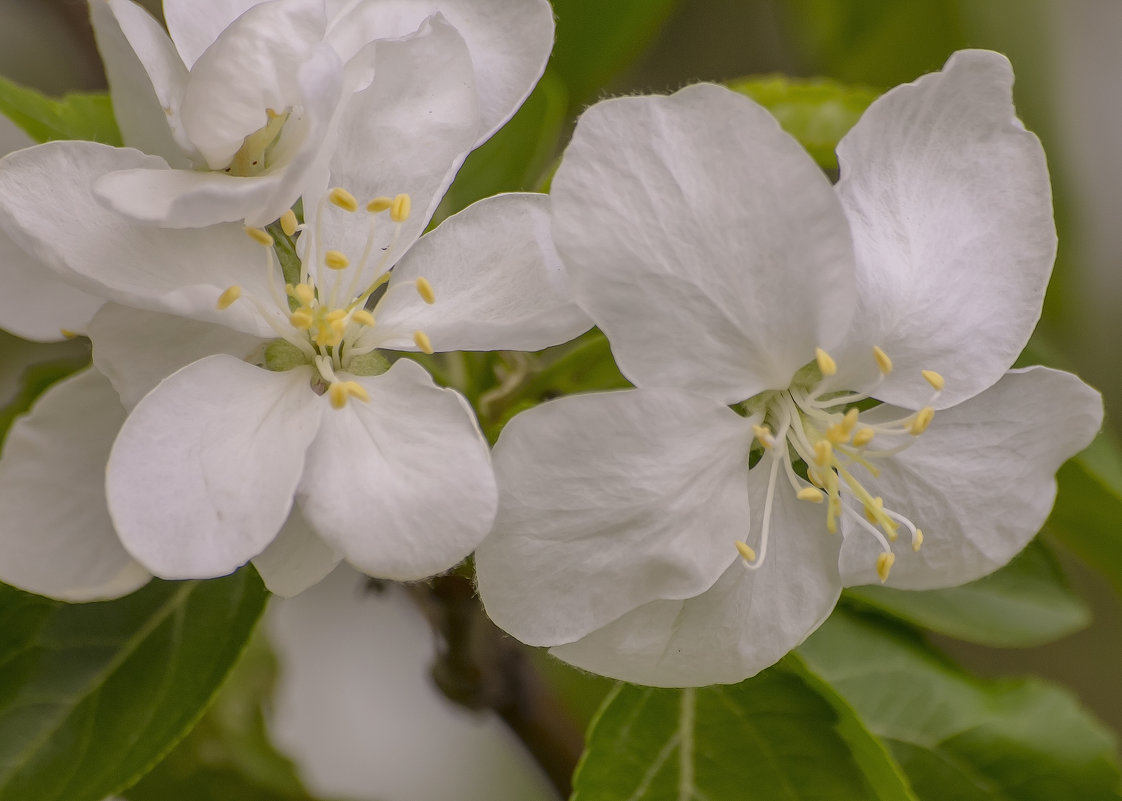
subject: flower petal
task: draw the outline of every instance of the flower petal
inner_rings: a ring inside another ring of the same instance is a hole
[[[252,7],[262,4],[261,0],[164,0],[163,8],[168,30],[183,61],[189,69],[203,53],[235,19]]]
[[[584,669],[623,680],[655,686],[695,686],[738,682],[773,664],[803,641],[830,614],[841,591],[836,562],[841,539],[822,532],[820,507],[796,500],[782,475],[775,495],[770,540],[763,565],[753,572],[737,558],[711,589],[684,601],[659,600],[645,605],[574,643],[551,648],[552,654]],[[752,507],[752,530],[762,530],[768,472],[756,468],[750,471],[749,491]]]
[[[216,322],[267,337],[272,333],[252,304],[238,303],[221,312],[215,305],[220,294],[232,284],[240,284],[245,292],[259,298],[269,298],[269,271],[264,267],[264,249],[246,237],[240,225],[225,225],[197,230],[167,230],[130,220],[103,206],[91,188],[97,177],[122,169],[163,167],[163,160],[128,149],[113,148],[90,142],[52,142],[10,154],[0,162],[0,228],[25,252],[80,289],[125,304]]]
[[[136,406],[125,423],[113,447],[107,468],[107,490],[110,511],[124,546],[152,572],[165,578],[205,578],[227,574],[264,550],[286,521],[304,464],[306,450],[318,427],[321,407],[309,386],[308,368],[275,374],[225,355],[214,355],[189,365],[163,381]]]
[[[226,327],[175,316],[135,309],[111,303],[104,305],[88,326],[88,333],[93,342],[93,361],[98,370],[108,378],[119,394],[124,407],[130,410],[165,378],[186,365],[213,354],[224,353],[247,362],[261,348],[265,341],[255,336],[234,331]]]
[[[552,184],[555,241],[571,277],[577,299],[607,335],[622,372],[638,386],[681,386],[730,404],[765,390],[785,388],[798,368],[814,359],[815,347],[830,347],[845,331],[853,306],[853,259],[847,222],[828,180],[796,142],[759,105],[724,88],[705,84],[688,87],[670,96],[623,98],[601,102],[584,113]]]
[[[1013,74],[1006,58],[988,51],[962,51],[952,56],[944,70],[892,90],[875,102],[837,148],[842,176],[837,188],[849,217],[858,256],[858,307],[846,347],[841,349],[837,382],[854,389],[876,374],[869,349],[878,344],[895,361],[895,370],[876,391],[880,399],[914,409],[926,404],[931,392],[918,373],[925,368],[942,373],[947,383],[936,407],[946,408],[994,384],[1013,363],[1036,324],[1055,255],[1056,242],[1047,165],[1039,140],[1015,117],[1011,92]],[[844,381],[860,368],[866,368],[864,377]]]
[[[35,141],[6,116],[0,115],[0,154],[6,154],[13,151],[34,145]]]
[[[550,237],[549,199],[546,195],[510,194],[484,199],[448,219],[418,242],[394,269],[387,293],[375,311],[379,332],[385,330],[389,337],[383,346],[396,349],[414,349],[413,332],[423,329],[436,351],[505,349],[531,351],[564,342],[592,327],[591,319],[573,302],[565,273]],[[428,305],[413,287],[420,277],[430,282],[437,300]]]
[[[342,409],[325,409],[319,435],[308,451],[307,467],[299,489],[300,506],[308,520],[324,540],[339,551],[355,567],[373,576],[398,580],[420,579],[448,569],[467,556],[492,527],[497,497],[487,444],[478,430],[469,406],[457,392],[436,388],[427,372],[413,361],[402,359],[382,376],[355,379],[369,392],[369,401],[353,399]]]
[[[476,566],[481,596],[492,619],[513,636],[532,645],[552,645],[575,640],[656,599],[688,598],[709,589],[736,557],[735,541],[748,537],[747,459],[752,433],[744,418],[704,397],[670,388],[575,396],[547,403],[514,417],[500,436],[494,455],[500,487],[500,509],[493,532],[476,552]]]
[[[885,506],[906,516],[922,529],[925,536],[921,549],[914,553],[906,531],[893,546],[896,556],[887,584],[901,588],[922,589],[959,585],[977,579],[1004,565],[1028,543],[1046,521],[1056,494],[1055,474],[1063,462],[1089,444],[1102,423],[1102,403],[1100,395],[1071,374],[1039,367],[1010,371],[992,388],[957,406],[937,413],[928,429],[908,448],[881,467],[880,478],[861,481],[875,495],[885,498]],[[859,530],[847,530],[840,563],[846,585],[876,583],[875,561],[880,548],[872,537]]]
[[[91,21],[110,85],[115,117],[126,144],[162,157],[176,168],[189,168],[193,148],[179,124],[179,109],[187,83],[187,70],[163,28],[145,9],[130,0],[104,0],[90,3]]]
[[[464,39],[470,52],[483,126],[480,142],[490,137],[521,105],[541,76],[552,48],[554,28],[552,9],[546,0],[408,0],[353,4],[347,13],[336,16],[345,4],[344,0],[328,0],[329,13],[333,18],[329,26],[328,38],[345,60],[369,40],[404,37],[413,32],[429,17],[437,13],[442,14]]]
[[[0,514],[5,523],[0,529],[0,580],[26,590],[70,602],[115,598],[126,594],[146,583],[150,575],[128,555],[118,539],[106,507],[103,477],[109,449],[126,414],[111,386],[96,370],[88,369],[63,380],[46,390],[26,416],[16,419],[7,435],[0,464]]]
[[[268,589],[273,593],[282,597],[293,597],[319,582],[334,570],[343,557],[316,535],[295,505],[275,539],[264,550],[252,560]]]
[[[274,0],[252,7],[227,27],[193,65],[181,109],[183,125],[191,141],[212,169],[221,170],[227,166],[247,136],[267,125],[269,108],[278,114],[301,104],[303,97],[298,80],[299,69],[322,41],[326,25],[322,0]]]

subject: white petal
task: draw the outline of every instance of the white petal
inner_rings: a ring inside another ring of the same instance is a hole
[[[552,8],[543,0],[392,0],[351,5],[349,13],[332,18],[328,38],[345,59],[371,40],[406,36],[416,30],[425,19],[436,13],[442,14],[464,39],[470,52],[484,130],[480,141],[487,138],[507,120],[527,97],[543,71],[552,46],[554,30]],[[344,0],[328,0],[329,14],[333,15],[345,5]]]
[[[552,184],[555,241],[570,274],[576,297],[607,335],[622,372],[638,386],[681,386],[731,404],[764,390],[787,387],[795,370],[814,359],[815,347],[828,347],[844,333],[853,305],[853,258],[845,216],[825,175],[764,109],[742,96],[713,85],[695,85],[668,97],[629,97],[601,102],[584,113]]]
[[[952,56],[944,70],[888,92],[874,103],[838,147],[842,178],[837,187],[850,220],[858,257],[858,308],[846,346],[839,355],[839,382],[865,368],[867,377],[876,375],[869,351],[874,344],[885,349],[897,368],[876,393],[881,399],[914,409],[926,403],[931,391],[918,374],[925,368],[943,373],[947,385],[936,406],[948,407],[992,385],[1013,364],[1037,322],[1056,249],[1048,170],[1040,143],[1015,116],[1011,92],[1013,74],[1005,57],[986,51],[963,51]],[[859,376],[849,381],[849,389],[863,384]]]
[[[34,145],[35,141],[30,137],[18,126],[5,116],[0,115],[0,154],[6,154],[16,150]]]
[[[194,64],[182,105],[182,121],[189,138],[212,169],[224,169],[241,146],[245,137],[266,125],[268,108],[279,113],[301,104],[303,97],[297,78],[301,66],[311,56],[322,39],[326,24],[322,0],[274,0],[253,7],[227,27]]]
[[[330,574],[343,557],[316,535],[295,505],[287,520],[274,540],[252,561],[271,593],[285,597],[292,597],[306,590]]]
[[[163,9],[169,32],[183,61],[189,68],[232,22],[251,7],[262,4],[261,0],[164,0]]]
[[[476,564],[481,596],[493,621],[517,638],[532,645],[569,643],[654,600],[692,597],[709,588],[736,557],[735,541],[748,538],[747,458],[752,432],[746,421],[727,408],[701,396],[668,388],[576,396],[547,403],[516,416],[503,431],[495,450],[496,474],[500,482],[500,509],[493,532],[477,551]]]
[[[564,342],[592,327],[591,319],[573,302],[566,277],[550,236],[549,198],[545,195],[509,194],[484,199],[445,221],[415,245],[393,271],[387,294],[375,310],[379,331],[398,334],[383,345],[394,349],[414,349],[413,331],[424,330],[436,351],[505,349],[531,351]],[[436,302],[427,305],[415,289],[417,278],[425,278],[434,290]]]
[[[103,303],[101,299],[66,283],[36,259],[28,255],[0,230],[0,281],[5,289],[0,294],[0,327],[27,339],[44,342],[64,340],[63,330],[83,333],[94,314]]]
[[[478,430],[469,406],[455,391],[436,388],[427,372],[414,362],[403,358],[382,376],[355,379],[369,392],[370,401],[351,399],[343,409],[325,409],[320,433],[308,450],[307,468],[299,490],[301,509],[317,532],[355,567],[372,576],[402,580],[419,579],[447,570],[467,556],[489,531],[494,518],[497,496],[487,445]]]
[[[371,84],[348,101],[330,166],[333,183],[346,187],[364,202],[376,196],[411,195],[412,214],[392,238],[388,213],[379,216],[381,228],[373,253],[384,253],[389,267],[419,237],[479,132],[478,104],[472,80],[471,59],[463,40],[440,16],[430,20],[416,35],[400,41],[381,41],[374,44],[374,78]],[[363,249],[367,227],[356,223],[350,214],[340,221],[334,213],[325,219],[326,247],[340,249],[356,262]]]
[[[798,501],[781,475],[775,493],[772,526],[766,557],[761,567],[752,572],[738,558],[710,590],[684,601],[654,601],[574,643],[552,648],[551,653],[581,668],[627,681],[656,686],[695,686],[738,682],[771,665],[802,642],[831,613],[842,588],[836,569],[840,538],[824,533],[820,506]],[[753,468],[749,485],[754,532],[762,530],[767,480],[766,471]]]
[[[134,408],[115,442],[107,468],[107,491],[111,513],[124,546],[154,573],[165,578],[205,578],[227,574],[264,550],[286,520],[304,463],[305,452],[319,424],[320,406],[311,388],[308,368],[275,374],[225,355],[214,355],[187,366],[161,383]]]
[[[1007,563],[1037,533],[1050,512],[1056,493],[1055,473],[1063,462],[1088,445],[1102,423],[1102,403],[1100,395],[1071,374],[1039,367],[1010,372],[992,388],[955,407],[938,412],[929,428],[907,449],[882,466],[880,478],[861,481],[874,494],[885,498],[885,506],[906,516],[922,529],[925,537],[919,553],[913,552],[909,534],[903,529],[893,549],[897,554],[887,584],[913,590],[952,586],[972,581]],[[855,527],[847,530],[841,561],[842,574],[847,585],[877,582],[874,563],[880,549],[870,535]]]
[[[67,141],[49,143],[10,154],[0,164],[0,227],[20,248],[82,290],[122,303],[207,320],[266,336],[272,333],[251,304],[242,301],[221,312],[215,306],[220,293],[233,284],[241,285],[246,294],[264,299],[270,297],[264,249],[246,236],[239,225],[225,225],[197,230],[167,230],[129,220],[102,205],[91,186],[102,175],[122,169],[164,167],[162,160],[131,149],[113,148],[90,142]]]
[[[93,343],[93,363],[111,381],[126,409],[131,409],[162,380],[186,365],[213,354],[225,353],[245,362],[258,353],[265,342],[261,338],[237,332],[223,326],[106,303],[90,323],[88,333]]]
[[[27,416],[16,419],[6,438],[0,465],[0,552],[0,580],[26,590],[67,601],[86,601],[123,596],[144,584],[151,576],[126,553],[115,532],[106,507],[103,477],[109,449],[126,414],[110,384],[96,371],[89,368],[50,387],[37,401]]]
[[[161,156],[178,169],[189,167],[190,144],[179,125],[179,109],[187,81],[187,70],[163,28],[145,9],[130,0],[100,0],[90,4],[91,21],[110,85],[115,117],[126,144],[148,153]]]

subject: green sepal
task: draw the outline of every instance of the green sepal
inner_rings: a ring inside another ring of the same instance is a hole
[[[389,370],[391,363],[378,351],[371,352],[350,357],[346,366],[346,371],[354,375],[366,377],[380,375]]]
[[[273,372],[282,372],[309,364],[308,356],[302,350],[286,340],[278,338],[267,344],[264,350],[263,367]]]

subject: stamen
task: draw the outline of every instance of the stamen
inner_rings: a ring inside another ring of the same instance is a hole
[[[63,328],[60,329],[60,333],[64,338],[69,339],[75,339],[81,335],[76,332],[69,329]]]
[[[815,503],[822,503],[825,497],[823,493],[818,489],[814,487],[805,487],[798,491],[796,497],[800,500]]]
[[[753,431],[757,440],[765,449],[770,448],[776,443],[768,426],[764,425],[752,425]]]
[[[750,563],[754,563],[756,559],[756,552],[752,548],[742,541],[737,540],[735,543],[736,548],[743,560],[751,567]]]
[[[830,442],[824,439],[814,443],[815,461],[816,465],[823,468],[829,468],[833,462],[833,448]]]
[[[409,218],[411,210],[411,197],[407,194],[403,193],[395,196],[390,207],[391,215],[391,219],[397,223],[401,223],[405,221]]]
[[[912,537],[912,548],[914,552],[919,552],[921,548],[924,538],[923,532],[920,529],[916,528]]]
[[[882,584],[887,580],[891,568],[895,561],[895,556],[890,550],[879,554],[876,561],[876,571]]]
[[[242,291],[240,285],[232,285],[222,292],[219,297],[216,305],[219,310],[225,310],[241,297]]]
[[[244,230],[247,235],[259,244],[266,247],[273,247],[275,243],[271,235],[263,229],[250,227],[246,227]]]
[[[343,409],[348,399],[353,397],[365,402],[370,400],[369,394],[362,385],[354,381],[334,382],[330,384],[327,392],[332,407],[336,409]]]
[[[330,202],[338,207],[343,209],[348,212],[355,212],[358,208],[358,203],[353,194],[341,187],[335,187],[330,190],[328,197]]]
[[[929,406],[923,408],[917,412],[908,427],[908,432],[914,436],[918,436],[924,432],[933,420],[934,414],[934,409]]]
[[[873,352],[878,368],[883,375],[887,375],[891,373],[893,369],[893,362],[883,349],[878,346],[873,346]]]
[[[863,427],[855,433],[852,440],[852,444],[856,447],[862,447],[868,444],[874,438],[876,431],[870,427]]]
[[[352,320],[360,325],[368,327],[373,327],[375,324],[375,318],[370,312],[364,309],[360,309],[353,312],[351,316]]]
[[[311,311],[305,308],[300,308],[290,314],[289,319],[290,323],[296,328],[300,330],[309,330],[314,323],[314,317]]]
[[[823,376],[830,376],[836,374],[837,368],[835,361],[821,348],[816,348],[815,354],[816,362]]]
[[[393,203],[393,199],[385,196],[378,196],[369,201],[366,206],[366,210],[372,214],[376,214],[390,209]]]
[[[350,263],[348,258],[341,251],[335,250],[328,250],[325,255],[324,260],[325,266],[333,270],[343,270],[347,268]]]
[[[930,370],[922,370],[921,373],[923,377],[937,392],[941,392],[943,390],[945,383],[943,376],[938,372]]]
[[[280,218],[280,223],[282,230],[287,236],[291,237],[296,233],[298,226],[298,221],[294,212],[290,208],[284,212]]]
[[[426,334],[420,330],[416,330],[413,335],[414,344],[424,353],[431,356],[434,352],[431,342]]]
[[[417,291],[426,304],[433,304],[435,300],[435,296],[430,282],[426,279],[422,277],[418,277],[415,283]]]

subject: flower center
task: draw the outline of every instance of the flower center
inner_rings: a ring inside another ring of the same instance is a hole
[[[935,414],[931,405],[895,419],[884,420],[880,414],[873,424],[860,416],[879,405],[868,392],[821,392],[821,378],[836,374],[836,363],[823,349],[817,349],[815,362],[800,371],[788,389],[761,393],[743,403],[762,453],[753,470],[769,469],[769,477],[757,550],[740,540],[735,544],[746,566],[754,570],[762,565],[766,554],[774,495],[781,470],[799,501],[824,505],[825,527],[830,534],[837,533],[839,519],[844,518],[877,540],[882,549],[876,560],[876,572],[884,583],[895,560],[890,544],[897,540],[902,526],[910,535],[913,551],[920,551],[924,534],[910,519],[886,506],[885,500],[867,490],[860,481],[864,472],[876,478],[880,472],[876,462],[892,456],[909,447],[929,426]],[[877,346],[872,352],[880,373],[877,384],[894,369],[890,357]],[[935,371],[923,370],[920,375],[935,390],[931,401],[943,390],[944,379]]]
[[[271,109],[267,109],[268,120],[264,126],[244,138],[242,146],[235,154],[230,163],[223,171],[228,174],[241,177],[253,177],[265,172],[274,161],[273,156],[285,125],[291,113],[291,109],[279,113]]]
[[[287,249],[266,230],[247,227],[246,234],[265,248],[270,296],[266,299],[245,295],[238,284],[227,288],[217,299],[217,307],[224,310],[244,296],[279,337],[265,349],[263,366],[277,372],[308,364],[314,368],[313,389],[328,396],[334,408],[344,408],[348,399],[370,400],[365,389],[358,382],[339,377],[340,371],[360,376],[378,374],[388,369],[388,362],[376,352],[379,342],[385,341],[376,328],[377,307],[391,291],[403,289],[401,284],[384,291],[375,303],[371,298],[389,281],[401,225],[411,216],[410,195],[372,198],[364,207],[370,221],[362,256],[354,263],[340,250],[323,248],[322,219],[328,203],[348,213],[358,213],[360,206],[352,193],[337,186],[320,201],[313,226],[301,224],[290,209],[278,221]],[[371,267],[377,233],[386,212],[394,227],[389,241]],[[427,279],[420,277],[404,287],[414,289],[427,304],[435,302],[434,290]],[[419,330],[412,335],[416,346],[425,353],[433,353],[427,334]],[[295,257],[291,242],[295,236],[305,237],[304,258]]]

